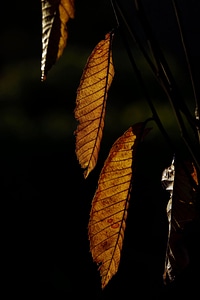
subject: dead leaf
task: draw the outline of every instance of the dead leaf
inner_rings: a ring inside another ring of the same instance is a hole
[[[41,0],[42,10],[42,47],[41,70],[41,81],[45,80],[48,72],[51,68],[54,63],[60,58],[66,45],[68,37],[68,31],[67,24],[70,18],[74,18],[75,9],[74,8],[74,0]]]
[[[104,288],[118,269],[120,259],[126,224],[127,214],[131,189],[134,163],[134,160],[139,141],[141,141],[143,133],[147,132],[149,129],[144,129],[144,123],[138,123],[128,129],[113,145],[105,162],[100,175],[96,192],[93,198],[88,229],[90,244],[90,249],[93,259],[99,266],[101,278],[102,288]]]
[[[176,162],[176,165],[173,161],[171,166],[164,170],[162,177],[162,182],[164,183],[166,190],[170,190],[170,198],[167,207],[167,213],[169,226],[167,248],[166,253],[165,266],[165,270],[163,276],[164,282],[167,283],[167,280],[173,281],[176,277],[184,269],[188,266],[189,262],[189,257],[186,245],[185,245],[183,237],[186,224],[193,221],[197,217],[196,212],[196,202],[198,181],[197,177],[197,173],[194,164],[191,162],[183,162],[185,163]]]
[[[104,125],[105,112],[107,95],[114,76],[114,70],[112,58],[112,43],[113,33],[111,32],[105,35],[105,39],[100,41],[93,50],[84,69],[77,92],[75,113],[75,117],[79,123],[76,132],[76,154],[81,167],[85,169],[84,175],[85,179],[94,168],[96,164],[100,147]]]

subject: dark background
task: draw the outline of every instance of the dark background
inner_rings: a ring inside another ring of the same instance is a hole
[[[98,164],[86,181],[75,155],[75,139],[73,133],[76,128],[73,111],[75,107],[76,92],[82,71],[88,57],[94,47],[116,24],[112,9],[109,1],[80,1],[76,0],[76,18],[69,23],[69,40],[63,55],[49,73],[46,82],[40,83],[41,31],[41,8],[40,1],[3,2],[1,23],[0,72],[0,154],[2,241],[3,254],[1,259],[3,283],[8,297],[12,294],[21,298],[50,299],[74,299],[78,297],[91,299],[130,298],[166,299],[175,297],[196,299],[199,292],[199,228],[193,225],[189,226],[185,234],[185,238],[191,258],[191,264],[174,284],[164,286],[162,280],[168,227],[165,211],[168,195],[162,188],[160,181],[163,169],[170,165],[173,154],[154,123],[149,124],[153,129],[145,139],[139,154],[137,172],[134,179],[133,190],[128,214],[127,225],[119,270],[102,292],[99,273],[90,255],[87,228],[92,198],[96,188],[99,174],[112,143],[131,125],[152,116],[131,67],[120,37],[116,34],[113,46],[113,56],[115,67],[115,77],[109,93],[104,134]],[[154,31],[160,43],[183,95],[191,110],[194,111],[193,96],[172,6],[170,1],[149,1],[145,0],[144,4]],[[181,139],[173,113],[166,97],[156,82],[138,50],[134,50],[137,60],[154,103],[169,134],[183,150],[183,155],[187,152]],[[198,0],[194,1],[180,1],[184,19],[184,23],[196,76],[199,76],[199,46],[200,26],[199,21],[200,5]],[[122,1],[130,19],[142,36],[142,31],[137,22],[134,9],[134,1]]]

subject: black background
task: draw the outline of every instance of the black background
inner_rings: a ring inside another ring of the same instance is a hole
[[[181,299],[197,299],[199,292],[199,227],[190,225],[184,234],[191,258],[191,264],[175,283],[165,287],[162,280],[168,226],[165,211],[168,195],[162,188],[160,182],[162,170],[170,165],[172,153],[154,123],[152,133],[145,138],[138,159],[137,172],[134,179],[133,190],[128,214],[127,225],[119,270],[102,292],[99,273],[90,255],[87,231],[91,201],[95,191],[100,170],[112,144],[132,123],[143,120],[151,115],[133,74],[119,36],[116,37],[114,57],[116,66],[116,75],[109,96],[105,129],[98,164],[86,181],[75,155],[75,141],[73,133],[76,128],[73,112],[75,105],[76,91],[86,59],[98,41],[116,25],[114,16],[109,1],[86,1],[76,1],[76,18],[69,23],[69,41],[62,57],[49,73],[46,82],[40,83],[41,31],[41,6],[39,1],[3,2],[1,25],[0,73],[1,85],[0,97],[1,99],[0,126],[1,139],[0,172],[2,186],[1,191],[2,243],[3,254],[1,258],[3,281],[7,297],[13,294],[21,298],[50,299],[74,299],[78,297],[89,299],[108,299],[120,298],[127,299],[147,297],[151,299],[168,299],[177,296]],[[172,65],[172,69],[183,94],[193,109],[191,102],[191,90],[172,6],[170,1],[149,1],[145,0],[144,4],[155,33]],[[199,77],[199,39],[200,29],[199,18],[200,8],[199,1],[180,1],[184,17],[184,23],[189,42],[192,60],[195,64],[195,74]],[[158,106],[165,126],[181,148],[183,143],[174,133],[174,118],[163,93],[152,78],[145,66],[144,75],[153,98]],[[131,21],[135,22],[134,1],[122,1]],[[143,67],[143,61],[138,57],[139,62]]]

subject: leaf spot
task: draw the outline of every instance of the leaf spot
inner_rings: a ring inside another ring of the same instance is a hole
[[[113,218],[109,218],[107,221],[108,223],[112,223],[113,222]]]
[[[110,228],[115,229],[119,227],[119,223],[115,223],[110,226],[112,227]]]

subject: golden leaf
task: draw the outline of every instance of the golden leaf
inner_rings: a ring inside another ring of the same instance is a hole
[[[41,80],[45,80],[48,72],[51,68],[54,63],[60,58],[66,45],[68,37],[68,31],[67,24],[70,18],[74,18],[74,0],[41,0],[42,8],[42,47],[41,70],[42,74],[41,76]]]
[[[88,231],[90,243],[90,249],[93,259],[99,266],[101,278],[102,288],[104,288],[112,277],[117,272],[120,260],[125,228],[132,181],[133,161],[137,148],[138,143],[142,138],[144,131],[144,123],[138,123],[128,129],[113,145],[105,162],[100,175],[97,189],[92,201],[92,206],[90,214],[90,218],[88,227]],[[145,129],[146,132],[149,129]]]
[[[104,125],[105,111],[106,106],[107,94],[114,76],[114,69],[112,59],[112,53],[111,48],[113,33],[106,34],[105,39],[100,41],[93,50],[84,69],[77,92],[75,113],[75,117],[79,123],[76,132],[76,154],[81,167],[85,169],[84,176],[87,177],[94,168],[96,164],[100,147]]]
[[[197,173],[195,167],[193,163],[188,161],[183,163],[177,162],[174,166],[174,161],[169,168],[164,171],[162,180],[164,181],[166,189],[170,191],[170,198],[167,207],[167,213],[169,226],[167,248],[166,252],[165,267],[163,277],[165,284],[168,278],[172,282],[178,274],[189,264],[189,257],[188,253],[187,248],[184,242],[183,236],[186,224],[193,221],[197,217],[196,202],[198,181],[197,177]]]

